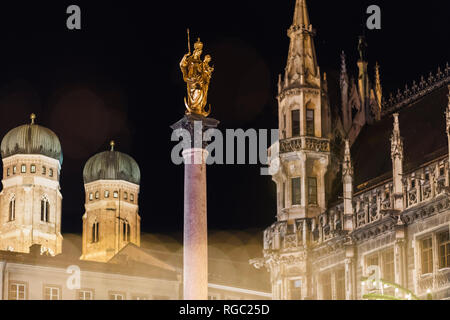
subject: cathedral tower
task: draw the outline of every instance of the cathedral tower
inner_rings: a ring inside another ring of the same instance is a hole
[[[322,79],[317,62],[313,39],[314,31],[310,23],[305,0],[296,0],[293,23],[288,32],[290,43],[288,58],[284,76],[279,78],[278,93],[280,142],[269,149],[272,178],[276,184],[278,193],[277,210],[277,222],[264,232],[264,252],[266,264],[270,268],[273,299],[304,299],[312,296],[312,282],[308,248],[312,234],[311,231],[319,215],[326,210],[326,176],[330,161],[330,115],[325,74]],[[289,241],[285,240],[288,233],[290,236]]]
[[[35,115],[31,114],[31,123],[14,128],[6,134],[1,143],[1,152],[3,164],[3,189],[0,195],[0,250],[8,250],[18,252],[28,253],[30,247],[34,244],[41,244],[42,250],[52,255],[61,253],[62,242],[61,227],[61,210],[62,198],[59,181],[62,162],[62,152],[59,140],[55,133],[50,130],[35,123]]]
[[[140,246],[140,217],[138,211],[138,198],[140,178],[140,170],[134,159],[123,153],[114,150],[114,142],[112,141],[110,150],[95,155],[88,160],[84,168],[83,174],[85,189],[85,213],[83,217],[82,253],[81,259],[86,260],[105,262],[112,258],[116,253],[129,243]]]
[[[310,217],[314,217],[324,211],[326,206],[325,189],[325,177],[329,161],[330,141],[329,143],[330,114],[326,96],[323,89],[325,80],[321,78],[320,69],[318,65],[313,41],[314,31],[310,23],[305,0],[297,0],[295,8],[293,23],[288,32],[290,43],[288,58],[284,76],[280,76],[278,97],[279,109],[280,149],[280,160],[281,168],[272,178],[276,182],[279,196],[278,207],[278,220],[287,220]]]

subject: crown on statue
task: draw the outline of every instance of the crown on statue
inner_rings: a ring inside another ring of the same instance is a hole
[[[197,50],[197,49],[202,50],[203,48],[203,44],[200,40],[200,39],[199,37],[197,41],[194,45],[194,49]]]

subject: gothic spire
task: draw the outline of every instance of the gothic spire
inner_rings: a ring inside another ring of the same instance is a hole
[[[310,22],[306,4],[306,0],[296,0],[295,10],[294,14],[293,23],[287,32],[290,39],[290,44],[287,65],[285,71],[284,81],[281,90],[293,88],[307,85],[307,86],[315,88],[320,88],[320,71],[318,67],[313,38],[315,33]]]
[[[399,113],[393,114],[394,120],[393,130],[391,138],[391,152],[392,164],[393,180],[394,202],[394,210],[403,210],[403,146],[403,140],[400,134],[399,119]]]
[[[380,67],[377,61],[375,68],[375,72],[376,78],[375,80],[376,84],[376,90],[377,100],[380,107],[381,109],[382,93],[382,89],[380,75]]]
[[[345,142],[344,160],[343,163],[343,176],[347,176],[348,175],[353,176],[353,167],[351,161],[350,143],[348,139],[346,139]]]
[[[304,26],[308,27],[310,25],[309,16],[306,4],[306,0],[296,0],[295,10],[294,14],[293,23],[294,26]]]

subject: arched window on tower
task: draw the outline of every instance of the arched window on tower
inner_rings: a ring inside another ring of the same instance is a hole
[[[49,222],[50,212],[50,205],[48,199],[45,197],[43,197],[41,201],[41,221],[45,222]]]
[[[15,197],[14,197],[10,200],[9,207],[9,221],[14,221],[15,219]]]
[[[99,242],[99,223],[96,221],[95,221],[92,226],[92,237],[91,241],[92,243],[96,243]]]
[[[306,135],[311,136],[315,136],[315,115],[314,106],[312,103],[308,103],[307,105],[306,112]]]
[[[123,241],[125,242],[129,242],[130,240],[130,226],[128,222],[128,221],[125,220],[123,223]]]

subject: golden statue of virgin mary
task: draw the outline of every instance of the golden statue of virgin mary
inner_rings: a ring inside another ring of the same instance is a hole
[[[189,48],[189,53],[185,54],[180,63],[180,68],[183,74],[183,79],[187,85],[187,96],[184,100],[187,110],[186,114],[196,114],[206,117],[211,113],[211,108],[204,110],[207,103],[207,95],[210,81],[214,68],[209,65],[211,57],[207,54],[202,62],[201,57],[203,48],[203,44],[199,39],[194,45],[194,50],[192,55]]]

